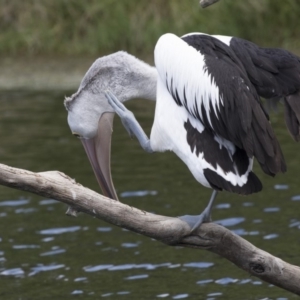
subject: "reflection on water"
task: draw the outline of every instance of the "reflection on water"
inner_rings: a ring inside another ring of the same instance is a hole
[[[46,199],[27,193],[0,187],[0,276],[1,280],[0,291],[1,299],[64,299],[68,298],[151,299],[294,299],[293,295],[248,275],[224,259],[209,252],[179,247],[169,247],[156,241],[117,227],[82,214],[77,219],[65,216],[66,206],[52,199]],[[34,171],[60,170],[90,188],[99,191],[98,186],[81,144],[70,133],[66,120],[66,112],[62,104],[64,96],[59,93],[1,92],[0,126],[1,144],[0,149],[1,163]],[[242,197],[223,192],[219,194],[213,212],[213,217],[216,222],[243,236],[257,246],[294,264],[300,264],[298,240],[300,232],[300,189],[298,176],[300,155],[299,146],[290,139],[283,124],[281,114],[273,116],[273,123],[280,138],[289,169],[288,173],[274,178],[267,177],[255,165],[255,169],[264,184],[264,191],[254,196]],[[210,196],[211,191],[199,185],[176,156],[170,153],[149,155],[141,150],[137,142],[130,139],[116,117],[112,148],[112,168],[115,185],[122,201],[145,210],[170,216],[189,214],[203,209]],[[127,104],[136,114],[143,127],[149,132],[153,116],[154,103],[137,101]]]
[[[153,195],[153,196],[157,195],[157,191],[126,191],[121,193],[120,192],[120,196],[123,198],[130,197],[140,197],[148,195]]]

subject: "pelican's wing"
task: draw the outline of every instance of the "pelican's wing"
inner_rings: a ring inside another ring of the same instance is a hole
[[[273,98],[284,97],[285,111],[285,116],[286,124],[291,134],[296,141],[300,141],[300,58],[287,50],[274,48],[262,48],[251,42],[238,38],[232,38],[230,41],[230,47],[242,62],[251,81],[255,87],[259,95],[265,98]]]
[[[243,39],[234,37],[230,41],[230,47],[243,64],[248,75],[251,81],[255,87],[259,95],[266,98],[282,97],[294,93],[300,89],[300,58],[288,51],[283,49],[273,48],[262,48],[253,43]]]
[[[205,127],[216,135],[226,139],[247,152],[248,157],[255,156],[266,174],[273,175],[286,169],[284,159],[279,145],[265,113],[262,108],[259,98],[249,79],[243,66],[231,49],[224,43],[208,35],[192,35],[186,36],[181,39],[172,34],[165,34],[159,40],[155,49],[155,62],[160,78],[165,84],[177,105],[185,107],[189,114],[200,121]]]

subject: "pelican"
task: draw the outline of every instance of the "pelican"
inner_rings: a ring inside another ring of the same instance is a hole
[[[110,170],[110,143],[113,118],[115,111],[120,117],[124,126],[131,136],[136,136],[144,151],[151,152],[173,151],[187,166],[197,181],[203,185],[214,190],[207,206],[201,214],[196,216],[186,215],[180,218],[188,223],[193,231],[203,223],[211,220],[211,207],[218,191],[224,190],[238,194],[245,195],[261,191],[263,185],[252,170],[254,156],[265,173],[272,176],[287,170],[282,152],[256,90],[251,82],[243,65],[232,49],[224,42],[212,36],[201,34],[190,34],[180,38],[173,34],[165,34],[159,38],[154,51],[156,69],[124,52],[119,52],[96,60],[84,77],[77,92],[65,100],[65,105],[68,112],[68,123],[73,134],[79,137],[85,149],[104,194],[117,200],[117,196],[112,182]],[[149,139],[131,112],[122,103],[133,98],[142,98],[156,101],[155,116]]]

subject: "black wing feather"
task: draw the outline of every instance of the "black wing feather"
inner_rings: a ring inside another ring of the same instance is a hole
[[[209,129],[219,135],[235,144],[239,149],[244,149],[249,157],[255,156],[260,164],[265,173],[274,176],[276,173],[286,171],[286,165],[280,147],[266,115],[263,109],[258,95],[248,77],[244,67],[235,53],[226,45],[220,41],[210,36],[204,35],[190,35],[182,38],[186,43],[193,47],[204,56],[208,74],[210,74],[218,86],[223,103],[220,107],[220,110],[216,116],[211,106],[210,112],[206,111],[203,104],[201,108],[202,116],[196,111],[190,113],[199,119],[204,124],[205,128]],[[274,69],[273,64],[265,64],[269,70]],[[211,122],[211,124],[208,119],[208,112]],[[176,97],[175,101],[180,100]]]
[[[265,98],[283,97],[287,95],[292,94],[299,90],[300,86],[300,58],[288,51],[283,49],[271,48],[262,48],[253,43],[240,38],[233,37],[230,42],[230,47],[241,61],[251,81],[255,87],[259,95]]]
[[[258,94],[266,99],[273,98],[279,98],[286,97],[285,102],[285,121],[288,129],[295,141],[300,141],[300,126],[299,122],[300,110],[300,58],[287,50],[274,48],[264,48],[260,47],[255,44],[240,38],[232,38],[230,42],[230,47],[241,61],[252,83],[256,89]]]

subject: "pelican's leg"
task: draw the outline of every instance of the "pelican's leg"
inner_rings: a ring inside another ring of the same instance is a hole
[[[186,215],[179,217],[182,220],[188,223],[189,225],[192,229],[191,231],[193,232],[194,231],[203,223],[211,222],[211,212],[213,203],[217,195],[217,191],[215,190],[213,190],[210,200],[207,206],[204,210],[200,215]]]
[[[109,103],[114,109],[121,119],[122,122],[125,128],[128,132],[131,137],[135,136],[138,140],[140,144],[145,151],[150,153],[154,152],[152,148],[151,149],[150,141],[149,139],[136,119],[133,113],[126,108],[110,91],[106,91],[105,93],[105,97],[106,97]]]

